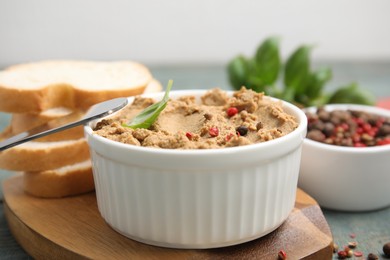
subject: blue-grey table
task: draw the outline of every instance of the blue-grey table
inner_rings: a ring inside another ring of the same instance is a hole
[[[324,215],[331,229],[335,243],[341,246],[345,245],[350,241],[358,241],[358,250],[363,252],[366,255],[371,252],[379,255],[380,259],[386,259],[381,253],[383,244],[390,241],[390,207],[385,209],[368,212],[357,212],[351,213],[334,211],[323,209]],[[329,65],[333,70],[333,81],[327,85],[327,91],[331,91],[338,87],[351,82],[359,82],[361,86],[370,90],[379,98],[390,97],[390,61],[374,62],[341,62],[333,61],[327,62],[323,61],[312,65],[315,67],[325,66]],[[180,89],[206,88],[219,87],[226,89],[230,89],[227,78],[227,76],[224,66],[218,65],[171,65],[169,66],[149,66],[155,78],[159,80],[164,84],[170,79],[174,79],[174,89]],[[17,243],[8,229],[4,214],[2,202],[2,190],[0,186],[0,259],[31,259],[28,255]],[[8,114],[0,113],[0,130],[4,128],[8,123],[10,118]],[[0,170],[0,182],[13,174],[13,173]],[[346,194],[349,188],[354,187],[346,187]],[[353,233],[355,238],[350,237]],[[369,190],[361,192],[371,192]],[[333,259],[338,259],[335,255]]]

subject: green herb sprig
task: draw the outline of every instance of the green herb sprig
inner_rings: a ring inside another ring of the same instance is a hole
[[[129,122],[127,124],[123,124],[124,127],[127,127],[135,129],[140,128],[144,128],[146,129],[150,127],[156,120],[160,114],[164,109],[166,106],[169,99],[169,93],[171,89],[173,84],[173,80],[169,80],[167,86],[164,96],[160,102],[155,103],[152,105],[146,108],[142,111],[134,118]]]
[[[375,98],[372,93],[362,89],[355,83],[340,87],[334,93],[324,93],[325,85],[332,79],[332,70],[329,68],[322,68],[312,71],[311,66],[310,55],[314,46],[304,45],[300,46],[289,56],[283,65],[280,55],[280,42],[278,37],[270,37],[261,43],[253,57],[249,58],[242,55],[237,56],[228,63],[227,68],[229,79],[231,84],[235,89],[239,89],[243,86],[258,92],[264,92],[268,95],[283,99],[297,104],[303,106],[319,106],[328,103],[350,103],[372,105],[375,103]],[[276,85],[282,72],[283,70],[283,78],[279,81],[283,83],[282,88]]]

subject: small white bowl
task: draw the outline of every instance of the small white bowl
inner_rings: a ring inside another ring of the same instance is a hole
[[[166,247],[179,248],[212,248],[232,245],[256,239],[273,231],[284,222],[294,207],[301,154],[301,147],[306,134],[307,118],[300,109],[283,101],[283,108],[299,120],[299,127],[285,136],[267,142],[238,147],[202,150],[176,150],[139,147],[113,141],[94,134],[92,129],[97,121],[91,123],[85,127],[86,138],[90,146],[98,206],[101,215],[110,226],[125,236],[144,243]],[[193,95],[199,98],[206,90],[172,91],[169,96],[174,99],[184,95]],[[143,95],[160,100],[163,93]],[[129,103],[134,99],[130,96]]]
[[[349,211],[365,211],[378,209],[390,206],[390,145],[360,148],[331,145],[311,140],[306,138],[303,145],[301,165],[298,186],[313,197],[322,207],[336,210]],[[376,107],[346,104],[335,104],[333,105],[326,105],[325,109],[329,111],[336,110],[353,110],[362,111],[390,118],[390,111]],[[316,108],[308,108],[307,111],[311,112],[315,112]]]

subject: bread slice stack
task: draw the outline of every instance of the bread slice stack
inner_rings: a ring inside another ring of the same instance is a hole
[[[69,119],[75,120],[83,116],[90,106],[100,102],[118,97],[124,97],[141,94],[145,92],[157,92],[162,90],[160,83],[153,78],[149,70],[141,64],[129,61],[104,62],[60,60],[56,61],[45,61],[12,66],[0,72],[0,111],[12,114],[9,126],[0,133],[0,140],[17,134],[43,124],[50,125],[53,119]],[[25,192],[38,197],[55,198],[76,195],[94,190],[94,185],[88,146],[84,138],[83,127],[80,126],[16,146],[0,152],[0,168],[12,171],[23,172],[24,186]]]

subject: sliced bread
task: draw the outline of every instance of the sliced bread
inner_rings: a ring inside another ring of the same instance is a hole
[[[80,111],[76,111],[63,117],[63,112],[59,112],[57,117],[54,116],[54,112],[49,118],[47,111],[43,113],[39,114],[13,114],[11,119],[10,126],[7,128],[8,132],[6,137],[12,136],[31,129],[37,127],[42,130],[51,129],[61,126],[61,125],[73,122],[82,118],[85,113]],[[69,129],[45,136],[35,140],[37,142],[48,142],[68,140],[75,140],[84,137],[83,126],[78,126]]]
[[[92,191],[94,190],[94,183],[90,159],[82,162],[56,169],[38,172],[24,172],[23,183],[25,192],[34,196],[48,198],[57,198],[80,194]]]
[[[16,113],[12,114],[11,123],[7,130],[2,134],[0,136],[7,137],[11,136],[44,124],[49,123],[49,127],[55,127],[55,124],[50,125],[49,121],[61,118],[65,116],[68,116],[64,122],[69,122],[72,120],[76,120],[82,117],[84,114],[80,112],[78,114],[70,109],[65,107],[58,107],[46,110],[40,113]],[[46,142],[68,140],[73,140],[81,138],[84,136],[83,128],[84,127],[80,126],[63,131],[50,135],[43,137],[35,141]],[[159,81],[152,79],[147,86],[143,92],[146,93],[158,92],[162,90],[162,87]],[[69,115],[73,113],[70,117]]]
[[[102,62],[90,61],[55,60],[53,61],[43,61],[12,66],[5,70],[0,72],[0,111],[15,113],[36,113],[57,107],[66,107],[72,109],[86,109],[92,105],[103,101],[118,97],[131,96],[141,94],[152,79],[151,74],[147,68],[141,64],[129,61]]]
[[[163,90],[161,83],[157,80],[156,79],[152,79],[146,87],[144,91],[144,93],[152,93],[159,92]]]
[[[0,168],[12,171],[42,171],[54,169],[69,165],[89,159],[89,148],[84,137],[77,140],[73,140],[54,142],[35,142],[33,141],[22,144],[0,152]]]
[[[46,123],[52,120],[72,114],[74,111],[64,107],[59,107],[55,108],[49,109],[39,113],[16,113],[12,114],[12,116],[10,124],[12,129],[14,133],[19,133],[35,127]]]
[[[0,152],[0,168],[13,171],[42,171],[61,167],[85,160],[89,158],[89,151],[88,146],[83,136],[83,126],[74,128],[41,138],[39,141],[32,141],[9,149],[4,151]],[[69,114],[71,110],[64,108],[57,108],[44,111],[38,115],[33,116],[30,114],[14,114],[10,124],[0,135],[0,140],[7,138],[29,128],[40,124],[50,119],[54,119],[59,115],[63,116]],[[161,84],[156,80],[152,80],[148,85],[144,92],[157,92],[162,90]],[[83,116],[80,113],[79,117]]]

